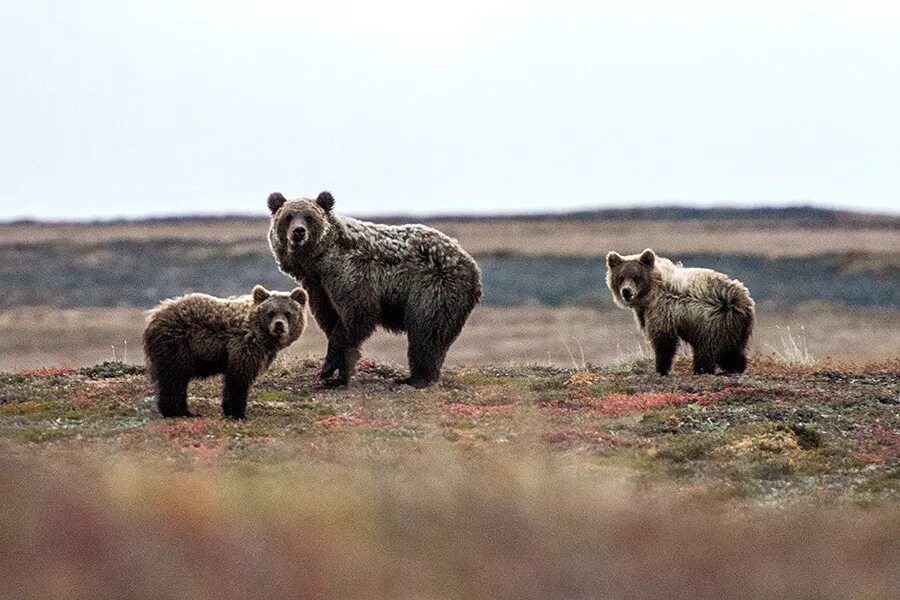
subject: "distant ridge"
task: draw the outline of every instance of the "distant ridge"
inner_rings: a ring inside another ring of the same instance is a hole
[[[789,222],[799,227],[883,227],[900,229],[900,215],[849,211],[799,205],[784,207],[719,207],[703,208],[683,206],[670,206],[618,208],[602,208],[555,212],[471,214],[456,214],[452,213],[431,215],[380,214],[354,215],[364,219],[387,223],[401,223],[418,222],[435,223],[448,221],[465,222],[492,221],[500,220],[528,222],[558,220],[590,221],[594,220],[615,221],[634,221],[638,220],[661,221],[776,221],[782,224]],[[35,225],[39,224],[72,225],[158,224],[245,221],[268,221],[267,215],[187,215],[85,220],[59,220],[21,219],[4,222],[0,221],[0,225]]]
[[[432,221],[460,221],[464,222],[490,220],[535,221],[559,219],[585,221],[595,220],[618,221],[633,221],[637,220],[668,221],[691,220],[699,221],[744,220],[770,220],[804,222],[821,225],[830,224],[844,226],[850,223],[858,222],[871,226],[878,222],[890,227],[900,227],[900,215],[848,211],[806,206],[740,208],[736,207],[718,207],[704,208],[680,206],[651,207],[603,208],[556,212],[524,213],[499,213],[484,215],[457,215],[451,214],[429,217],[421,220]],[[410,219],[404,215],[376,217],[382,221],[390,222]]]

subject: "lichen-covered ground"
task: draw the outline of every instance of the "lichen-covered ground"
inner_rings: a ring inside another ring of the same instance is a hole
[[[421,391],[391,383],[398,369],[365,362],[349,390],[322,389],[314,361],[277,362],[253,391],[247,421],[224,421],[218,406],[219,383],[213,379],[192,385],[190,402],[198,418],[162,420],[156,412],[151,389],[140,368],[111,362],[85,369],[55,368],[0,375],[0,598],[120,599],[124,598],[394,600],[665,598],[675,600],[805,598],[896,599],[900,578],[900,361],[857,367],[837,365],[793,366],[755,360],[743,377],[689,376],[684,359],[670,378],[660,378],[643,361],[601,369],[489,368],[448,370],[435,388]]]
[[[162,420],[156,412],[152,391],[140,368],[111,363],[81,370],[55,369],[0,375],[0,442],[6,456],[57,455],[68,452],[169,461],[185,466],[261,466],[297,461],[338,464],[395,463],[411,453],[451,453],[463,460],[515,459],[520,456],[548,456],[569,469],[587,474],[610,470],[628,479],[672,481],[685,488],[708,490],[735,500],[767,504],[890,504],[900,501],[900,361],[864,366],[788,366],[775,362],[755,362],[744,377],[688,375],[685,360],[668,379],[654,375],[648,363],[641,360],[621,367],[573,371],[548,368],[487,368],[451,370],[434,389],[417,390],[391,382],[400,372],[391,367],[365,362],[350,389],[325,389],[318,384],[314,361],[277,362],[252,391],[247,420],[238,423],[221,418],[217,378],[192,384],[190,402],[199,418]]]

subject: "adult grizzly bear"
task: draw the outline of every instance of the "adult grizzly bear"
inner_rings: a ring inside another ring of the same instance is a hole
[[[279,352],[297,340],[306,327],[307,293],[299,287],[290,293],[270,292],[261,286],[256,286],[250,295],[223,299],[196,293],[164,301],[150,312],[143,339],[148,372],[157,389],[158,408],[164,417],[191,416],[187,403],[187,387],[191,379],[224,373],[222,408],[226,417],[243,419],[246,415],[247,394],[251,385],[269,366]]]
[[[633,310],[640,329],[644,331],[654,350],[657,373],[668,375],[680,338],[692,346],[694,373],[715,373],[717,364],[725,373],[741,373],[747,368],[746,347],[754,326],[755,306],[748,290],[741,282],[709,269],[683,267],[646,249],[641,255],[622,256],[615,252],[607,254],[607,284],[617,304]]]
[[[334,198],[324,190],[316,199],[286,200],[281,193],[272,193],[268,199],[271,221],[268,240],[280,269],[300,282],[308,292],[311,310],[318,324],[328,338],[328,349],[320,377],[329,385],[346,385],[351,378],[361,354],[360,347],[379,325],[393,333],[407,332],[410,377],[399,381],[420,388],[437,382],[448,349],[455,340],[482,294],[480,271],[476,262],[455,240],[431,228],[420,225],[395,226],[376,224],[333,214]]]

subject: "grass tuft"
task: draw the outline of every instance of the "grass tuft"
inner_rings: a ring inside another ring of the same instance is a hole
[[[82,374],[92,379],[102,379],[115,378],[130,375],[137,375],[145,373],[144,367],[137,365],[129,364],[119,361],[105,361],[101,363],[93,366],[83,368],[78,371]]]

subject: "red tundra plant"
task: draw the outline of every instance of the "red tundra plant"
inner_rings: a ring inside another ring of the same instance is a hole
[[[224,438],[217,438],[209,440],[195,441],[182,444],[184,449],[202,458],[217,458],[222,452],[228,444],[228,440]]]
[[[669,406],[680,406],[692,403],[707,405],[728,398],[735,397],[747,400],[759,391],[771,395],[772,391],[740,386],[728,386],[719,391],[707,393],[667,392],[644,392],[635,394],[611,393],[600,399],[595,398],[584,392],[571,399],[560,399],[538,403],[539,407],[553,412],[562,413],[584,410],[596,411],[603,415],[614,416]]]
[[[586,393],[582,393],[574,398],[569,398],[555,399],[548,402],[542,402],[538,403],[538,407],[554,413],[566,413],[583,410],[592,410],[598,407],[597,400]]]
[[[348,426],[357,426],[361,424],[361,420],[352,415],[339,414],[341,415],[333,415],[320,419],[317,423],[325,427]]]
[[[22,376],[55,376],[71,374],[77,371],[72,366],[60,365],[61,366],[50,367],[46,367],[38,369],[23,369],[17,372],[17,375]]]
[[[866,462],[876,464],[889,463],[896,463],[900,464],[900,432],[881,427],[877,427],[872,429],[864,446],[864,450],[855,454],[858,459]]]
[[[91,392],[77,395],[70,400],[71,404],[79,408],[86,408],[96,403],[98,399],[102,399],[102,395]]]

